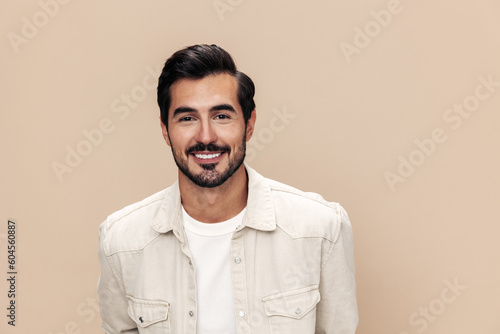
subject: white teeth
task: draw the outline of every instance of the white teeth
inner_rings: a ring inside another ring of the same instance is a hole
[[[221,155],[221,153],[218,153],[214,154],[195,154],[196,157],[200,159],[210,159],[215,158]]]

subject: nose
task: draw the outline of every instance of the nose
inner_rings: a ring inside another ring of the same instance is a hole
[[[217,141],[217,137],[216,132],[214,128],[214,126],[210,121],[205,119],[200,122],[198,130],[196,134],[195,140],[206,145],[213,143]]]

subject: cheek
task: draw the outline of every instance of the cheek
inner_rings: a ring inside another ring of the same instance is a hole
[[[235,146],[239,146],[245,134],[245,129],[243,128],[241,128],[236,129],[225,129],[219,133],[219,140],[223,141],[229,145]]]
[[[171,145],[172,145],[176,148],[180,148],[184,147],[189,144],[190,140],[191,140],[192,136],[189,135],[188,131],[172,131],[171,129],[170,135],[170,139]]]

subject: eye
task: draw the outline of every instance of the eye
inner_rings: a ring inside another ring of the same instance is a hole
[[[181,118],[180,117],[179,122],[185,122],[192,121],[193,119],[193,118],[189,116],[186,116]]]
[[[219,114],[215,116],[215,119],[221,120],[230,119],[230,117],[226,114]]]

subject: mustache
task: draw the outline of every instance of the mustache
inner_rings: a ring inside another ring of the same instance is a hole
[[[211,152],[215,151],[224,152],[228,152],[229,154],[230,150],[231,150],[229,146],[219,146],[215,144],[211,143],[207,145],[206,145],[202,143],[199,143],[195,145],[190,147],[185,151],[187,155],[197,151],[211,151]]]

